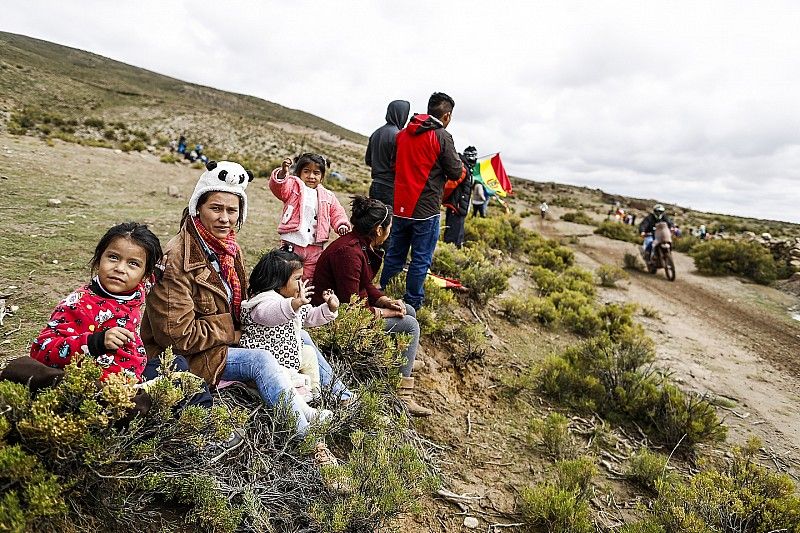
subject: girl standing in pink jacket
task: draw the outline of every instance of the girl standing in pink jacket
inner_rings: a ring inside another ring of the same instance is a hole
[[[324,157],[318,154],[304,153],[294,163],[296,175],[290,175],[289,171],[293,162],[291,158],[285,158],[281,167],[274,170],[271,175],[269,186],[274,195],[284,203],[283,213],[278,229],[283,245],[303,258],[304,262],[303,279],[312,279],[317,261],[332,228],[340,235],[347,233],[351,227],[344,209],[334,194],[322,185],[328,163]]]

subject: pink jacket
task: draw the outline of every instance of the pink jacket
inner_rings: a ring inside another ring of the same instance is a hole
[[[281,169],[277,168],[272,172],[269,184],[271,190],[276,197],[284,203],[283,213],[278,228],[278,234],[286,234],[297,230],[300,226],[300,217],[302,212],[303,198],[303,183],[298,176],[289,176],[279,180],[278,173]],[[328,241],[331,227],[338,231],[343,226],[350,230],[351,226],[349,222],[345,211],[333,192],[330,191],[320,184],[317,188],[318,202],[317,228],[314,242],[323,243]]]

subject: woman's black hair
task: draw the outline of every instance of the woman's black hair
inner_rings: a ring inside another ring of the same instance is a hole
[[[94,271],[98,269],[103,254],[112,241],[118,237],[123,237],[140,246],[146,251],[146,257],[144,277],[146,278],[155,272],[158,281],[161,276],[162,270],[156,266],[161,262],[163,255],[162,249],[158,237],[150,231],[146,225],[133,222],[127,222],[116,225],[109,229],[101,239],[97,245],[93,256],[90,262],[91,269]]]
[[[305,153],[295,158],[295,174],[299,176],[303,168],[312,163],[318,165],[322,174],[322,180],[325,177],[326,169],[330,167],[330,162],[322,155],[311,153]]]
[[[247,293],[248,297],[252,297],[263,292],[279,289],[286,285],[294,271],[303,267],[304,262],[302,257],[295,253],[284,249],[273,249],[262,257],[253,270],[250,275]]]
[[[227,192],[225,191],[207,191],[198,198],[197,207],[198,213],[200,208],[208,199],[210,195],[216,192]],[[236,227],[237,231],[241,229],[242,223],[242,218],[241,214],[244,209],[244,200],[241,196],[237,195],[239,199],[239,217],[237,220]],[[183,209],[179,229],[183,227],[189,217],[189,208],[188,206]]]
[[[379,200],[370,198],[360,195],[356,195],[351,197],[352,214],[350,219],[355,232],[363,236],[373,237],[378,226],[385,228],[388,227],[392,220],[392,208],[388,206]]]

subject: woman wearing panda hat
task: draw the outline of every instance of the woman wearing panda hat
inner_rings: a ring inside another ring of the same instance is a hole
[[[247,219],[247,196],[245,190],[254,176],[237,163],[209,161],[195,188],[183,215],[180,231],[165,247],[165,267],[162,280],[147,298],[140,334],[149,358],[156,361],[167,347],[172,346],[179,362],[184,358],[191,372],[204,378],[209,385],[216,386],[221,380],[254,382],[263,400],[270,405],[276,405],[284,393],[297,415],[298,433],[304,434],[318,411],[309,412],[305,402],[297,401],[291,380],[287,377],[274,357],[268,351],[239,348],[241,299],[246,292],[247,279],[241,250],[236,240],[236,233]],[[322,385],[330,385],[333,375],[327,362],[319,354]],[[341,382],[337,381],[331,386],[343,401],[352,395]]]

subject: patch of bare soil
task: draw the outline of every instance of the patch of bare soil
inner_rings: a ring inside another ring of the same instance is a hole
[[[631,278],[618,288],[601,290],[601,298],[610,301],[632,302],[656,311],[657,318],[641,318],[641,322],[657,344],[657,364],[673,373],[672,377],[689,389],[732,400],[736,405],[720,407],[730,429],[729,440],[742,443],[749,435],[759,436],[765,444],[764,456],[779,469],[787,471],[797,479],[800,474],[800,376],[800,323],[790,318],[788,310],[798,306],[800,298],[772,288],[744,282],[731,276],[718,278],[702,276],[695,271],[692,259],[684,254],[674,253],[678,280],[668,282],[660,270],[656,276],[641,272],[630,272]],[[621,265],[625,252],[639,254],[636,245],[593,235],[591,227],[550,220],[541,228],[537,220],[535,227],[553,238],[579,234],[580,243],[576,246],[578,263],[587,268],[594,268],[602,264]]]

